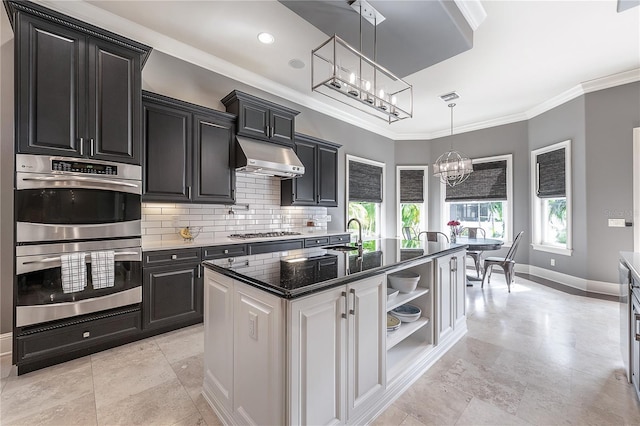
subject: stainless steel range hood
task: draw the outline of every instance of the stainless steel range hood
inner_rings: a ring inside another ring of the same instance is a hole
[[[293,150],[292,148],[260,141],[245,137],[237,136],[238,148],[236,151],[236,170],[241,172],[288,178],[298,177],[303,175],[305,171],[304,166]]]

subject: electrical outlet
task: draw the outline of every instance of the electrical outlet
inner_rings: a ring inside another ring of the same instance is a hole
[[[555,259],[551,258],[553,259],[550,259],[550,262],[551,266],[555,266],[556,264]]]
[[[611,227],[625,227],[625,219],[608,219],[608,226]]]
[[[249,333],[250,337],[256,340],[259,338],[257,338],[257,334],[258,318],[256,313],[250,312],[249,315]]]
[[[332,218],[331,215],[326,215],[326,222],[331,222]]]

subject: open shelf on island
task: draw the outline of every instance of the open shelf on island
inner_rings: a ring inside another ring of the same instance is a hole
[[[387,302],[387,311],[404,304],[420,296],[428,293],[430,289],[421,287],[417,287],[416,290],[409,293],[400,293],[395,297]]]
[[[422,338],[416,335],[412,335],[397,344],[393,349],[387,351],[387,383],[389,383],[402,371],[406,368],[406,364],[410,362],[433,348],[432,344],[427,342]]]
[[[400,327],[396,330],[392,332],[387,334],[387,350],[392,348],[412,334],[429,323],[430,319],[426,317],[420,317],[419,319],[413,322],[409,322],[407,323],[403,322]]]

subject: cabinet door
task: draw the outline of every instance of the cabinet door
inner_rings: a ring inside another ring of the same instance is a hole
[[[346,376],[347,372],[346,353],[346,343],[347,319],[345,286],[291,302],[290,319],[291,329],[288,347],[290,361],[288,374],[289,380],[290,424],[308,425],[325,425],[346,422]]]
[[[88,68],[89,66],[88,95],[89,155],[96,159],[136,164],[141,164],[141,133],[140,129],[141,91],[141,74],[140,55],[127,49],[101,40],[90,38],[89,43]]]
[[[234,281],[234,311],[233,346],[234,350],[233,371],[239,374],[234,374],[233,389],[233,412],[239,424],[251,424],[280,425],[284,424],[285,363],[284,348],[285,331],[283,313],[283,299],[239,282]]]
[[[337,207],[338,203],[337,199],[338,195],[337,175],[338,171],[338,157],[337,150],[332,148],[326,147],[319,145],[317,148],[317,173],[318,177],[317,192],[317,201],[318,205],[328,207]]]
[[[315,144],[303,141],[296,141],[295,146],[296,154],[303,164],[305,168],[305,172],[303,176],[298,177],[292,180],[293,186],[293,205],[316,205],[316,162],[315,158],[316,148]]]
[[[436,299],[437,307],[436,344],[447,337],[453,330],[453,316],[452,303],[454,295],[451,284],[452,266],[452,256],[447,256],[436,259],[436,278],[437,294]]]
[[[192,201],[226,204],[235,203],[235,169],[232,162],[235,157],[233,149],[234,145],[233,140],[234,133],[232,123],[223,123],[213,117],[197,116],[193,117],[194,125],[193,170],[193,192]]]
[[[144,160],[143,201],[167,201],[186,202],[190,201],[191,169],[191,151],[192,147],[191,138],[192,124],[191,126],[192,115],[186,111],[152,103],[146,101],[143,107],[145,156]]]
[[[173,265],[144,269],[143,292],[144,321],[143,325],[145,329],[154,329],[169,326],[174,326],[197,322],[202,319],[202,279],[200,273],[200,263],[195,264]]]
[[[294,122],[295,116],[283,111],[271,110],[270,115],[269,128],[270,126],[270,134],[269,134],[271,141],[285,144],[291,146],[294,140]]]
[[[464,252],[459,252],[452,256],[453,267],[452,278],[454,282],[452,282],[452,288],[455,293],[455,296],[453,302],[454,328],[458,328],[461,324],[466,324],[466,281],[465,258]]]
[[[238,129],[238,134],[257,137],[264,140],[268,139],[268,135],[267,131],[269,122],[269,110],[267,107],[242,101],[240,103],[240,110],[238,116],[239,120]]]
[[[386,280],[384,275],[379,275],[347,285],[349,302],[348,355],[348,417],[349,423],[380,397],[385,389],[386,375]]]
[[[86,130],[86,80],[85,76],[86,46],[86,37],[67,28],[33,17],[19,13],[15,28],[16,36],[16,140],[17,152],[78,157],[84,153],[81,141]]]
[[[206,269],[204,283],[204,339],[205,345],[204,354],[204,383],[205,393],[212,393],[217,400],[225,407],[228,412],[232,412],[233,400],[233,282],[234,280]]]

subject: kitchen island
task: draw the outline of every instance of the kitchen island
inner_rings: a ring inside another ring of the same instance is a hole
[[[260,265],[260,259],[252,259],[251,266],[229,268],[228,264],[205,261],[204,299],[205,345],[203,394],[220,418],[227,424],[362,424],[373,420],[458,340],[466,333],[464,245],[391,239],[365,241],[362,251],[342,246],[315,248]],[[400,272],[416,273],[421,277],[415,290],[387,299],[387,277]],[[387,312],[409,302],[420,309],[420,316],[414,321],[404,323],[396,330],[387,334]]]

